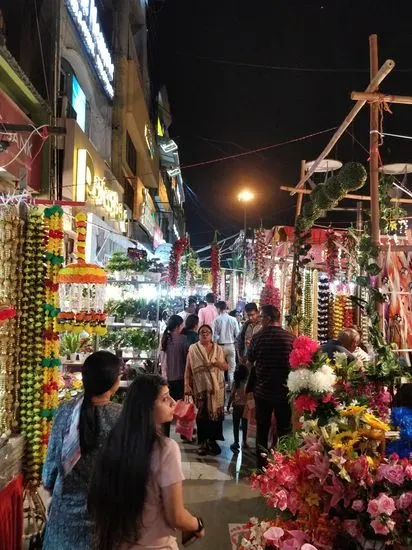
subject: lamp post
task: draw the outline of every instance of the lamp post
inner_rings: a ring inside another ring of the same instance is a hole
[[[244,230],[243,253],[243,286],[242,291],[243,297],[245,297],[246,279],[246,270],[247,266],[246,253],[246,244],[247,222],[247,207],[248,203],[254,199],[254,195],[250,190],[244,189],[239,193],[237,197],[239,201],[243,203],[244,213]]]

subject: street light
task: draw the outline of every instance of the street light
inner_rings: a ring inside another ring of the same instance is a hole
[[[246,244],[247,222],[247,207],[248,203],[252,201],[255,196],[251,191],[245,189],[238,193],[237,197],[239,201],[243,203],[244,211],[244,233],[243,252],[244,256],[243,263],[243,287],[242,291],[245,295],[246,281],[246,270],[247,266],[246,255]]]

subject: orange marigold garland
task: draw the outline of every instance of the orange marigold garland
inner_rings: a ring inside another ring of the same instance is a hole
[[[41,449],[42,461],[46,459],[47,448],[53,417],[58,405],[58,386],[61,362],[59,358],[60,342],[59,335],[57,331],[57,316],[59,312],[58,275],[64,260],[62,253],[64,235],[63,230],[63,209],[59,206],[53,206],[44,210],[45,244],[46,276],[45,281],[45,298],[44,355],[42,363],[43,367],[43,400],[41,412],[42,422],[42,430]]]
[[[57,280],[59,285],[60,305],[61,310],[58,314],[57,330],[61,333],[65,331],[79,333],[85,331],[89,334],[105,335],[107,331],[106,320],[108,314],[104,311],[105,295],[105,286],[107,282],[107,275],[104,269],[95,264],[86,264],[85,259],[85,249],[87,226],[87,216],[83,212],[75,217],[76,227],[76,241],[77,263],[70,264],[60,270]]]

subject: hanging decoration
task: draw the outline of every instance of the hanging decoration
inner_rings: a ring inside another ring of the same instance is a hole
[[[21,375],[20,400],[21,400],[20,417],[21,434],[26,437],[26,450],[24,464],[25,479],[37,485],[40,481],[40,474],[42,462],[42,418],[41,413],[43,394],[44,372],[42,363],[44,347],[45,294],[44,283],[45,270],[44,265],[44,244],[45,236],[42,213],[36,209],[30,209],[28,213],[23,251],[22,305],[20,351]]]
[[[344,282],[349,283],[353,280],[355,276],[358,272],[357,261],[357,248],[358,240],[354,234],[353,230],[349,229],[342,237],[342,260],[345,265],[345,273]]]
[[[17,210],[14,206],[2,209],[0,221],[0,301],[2,305],[0,311],[0,436],[4,435],[17,428],[17,418],[19,403],[19,391],[20,365],[17,354],[18,345],[20,336],[19,331],[20,322],[16,315],[16,310],[20,304],[21,297],[20,290],[22,250],[22,224]]]
[[[278,288],[274,286],[273,268],[272,268],[267,279],[264,287],[261,292],[260,301],[260,305],[272,305],[280,310],[281,304],[280,292]]]
[[[87,221],[86,214],[80,213],[75,217],[77,238],[76,237],[77,263],[70,264],[60,270],[57,279],[59,286],[60,306],[61,310],[58,314],[58,320],[57,331],[62,332],[66,331],[79,333],[85,331],[89,334],[105,335],[107,331],[106,320],[108,314],[104,311],[105,297],[105,289],[107,281],[107,275],[104,269],[97,265],[85,263],[85,248]]]
[[[312,285],[313,281],[313,273],[311,269],[307,269],[304,271],[303,294],[302,312],[303,324],[303,334],[309,337],[312,337],[313,317],[313,289]]]
[[[350,298],[349,296],[345,296],[344,306],[344,310],[343,323],[344,328],[349,328],[353,326],[354,324],[354,310],[353,303]]]
[[[347,296],[343,295],[336,295],[334,299],[333,308],[333,332],[332,337],[336,339],[338,335],[344,327],[344,314]]]
[[[179,239],[174,243],[171,254],[169,262],[169,285],[173,287],[176,286],[179,274],[179,266],[181,258],[184,252],[188,245],[188,238],[184,237]]]
[[[217,233],[215,233],[214,241],[211,246],[211,264],[212,286],[212,291],[216,296],[219,282],[220,264],[220,250],[219,246],[217,242]]]
[[[330,281],[333,281],[336,277],[337,272],[336,263],[338,259],[338,248],[336,242],[336,236],[333,230],[327,230],[326,255],[326,262],[328,277]]]
[[[262,280],[263,283],[266,277],[265,256],[267,251],[267,247],[265,237],[265,233],[264,229],[260,229],[256,231],[254,247],[255,271],[254,278]]]
[[[329,281],[327,275],[321,272],[318,279],[318,339],[321,344],[325,344],[328,339],[329,327],[328,328],[329,319],[328,321],[329,305]]]
[[[59,358],[60,340],[57,328],[57,317],[59,310],[59,296],[58,275],[64,260],[62,253],[64,235],[63,230],[63,209],[59,206],[53,206],[44,210],[45,243],[46,277],[44,282],[45,286],[45,297],[44,356],[42,361],[43,369],[43,399],[41,412],[42,424],[41,456],[43,463],[46,457],[47,448],[53,417],[58,405],[58,387],[60,372],[59,368],[61,363]],[[79,254],[83,254],[81,246]]]

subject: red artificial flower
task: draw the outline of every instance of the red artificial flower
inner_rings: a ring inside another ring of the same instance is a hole
[[[316,399],[309,395],[303,394],[302,394],[294,401],[294,405],[298,413],[302,413],[306,411],[311,412],[315,412],[317,408],[318,403]]]

